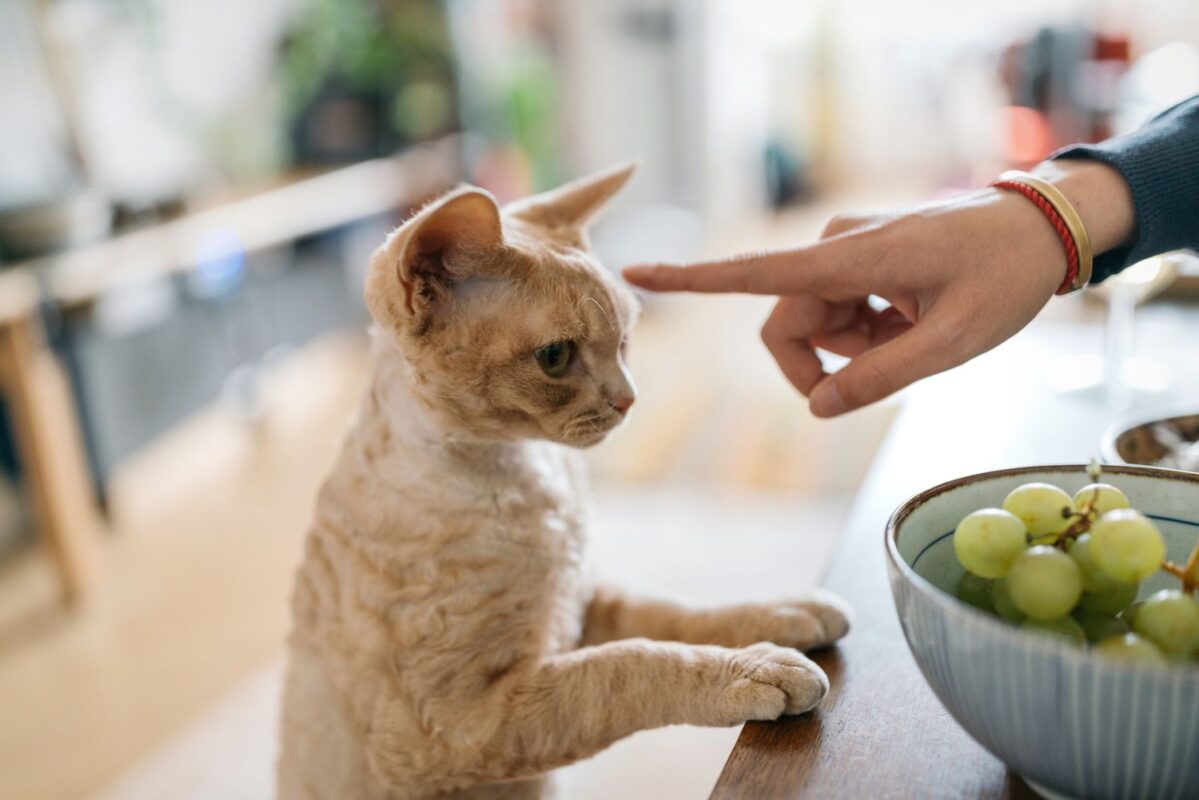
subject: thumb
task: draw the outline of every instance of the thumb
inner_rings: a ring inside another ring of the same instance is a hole
[[[951,325],[931,316],[919,321],[903,334],[856,357],[839,371],[825,378],[812,390],[809,408],[816,417],[831,417],[863,407],[882,399],[919,380],[961,364],[970,357],[959,344],[960,337]]]

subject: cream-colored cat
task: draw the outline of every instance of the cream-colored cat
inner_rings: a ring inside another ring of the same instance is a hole
[[[376,324],[373,378],[335,468],[323,487],[293,597],[294,629],[283,705],[279,789],[282,798],[540,797],[546,771],[592,754],[634,731],[672,724],[725,726],[808,711],[825,695],[829,684],[821,669],[795,650],[828,644],[848,631],[848,611],[833,597],[705,610],[633,598],[591,584],[584,566],[586,488],[574,449],[595,444],[621,421],[635,395],[621,356],[636,310],[633,298],[589,254],[584,226],[632,172],[622,167],[500,209],[489,193],[461,188],[425,208],[392,234],[371,260],[365,295]]]

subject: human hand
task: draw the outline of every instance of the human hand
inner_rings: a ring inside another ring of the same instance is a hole
[[[1017,193],[991,188],[892,214],[835,217],[826,228],[821,241],[808,247],[683,266],[635,266],[623,271],[630,284],[656,291],[735,292],[781,296],[762,329],[762,338],[787,379],[808,398],[814,415],[827,418],[870,404],[920,379],[956,366],[994,347],[1023,328],[1047,302],[1066,274],[1066,257],[1059,238],[1036,207]],[[1120,174],[1097,162],[1050,162],[1038,170],[1065,192],[1082,217],[1097,253],[1119,245],[1132,233],[1132,199]],[[836,374],[826,374],[816,348],[850,357],[850,362]],[[878,311],[867,302],[874,295],[890,305]]]

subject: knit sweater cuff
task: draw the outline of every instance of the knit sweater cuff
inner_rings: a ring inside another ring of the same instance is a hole
[[[1052,154],[1053,159],[1092,159],[1108,164],[1123,175],[1131,190],[1136,216],[1136,231],[1132,240],[1123,246],[1095,257],[1092,281],[1098,282],[1147,257],[1182,248],[1199,248],[1199,97],[1194,97],[1171,108],[1137,131],[1094,145],[1072,145]]]

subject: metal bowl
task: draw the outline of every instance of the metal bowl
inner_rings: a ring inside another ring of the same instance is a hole
[[[1199,413],[1159,414],[1122,420],[1108,429],[1100,442],[1101,451],[1107,463],[1155,466],[1199,472]]]

